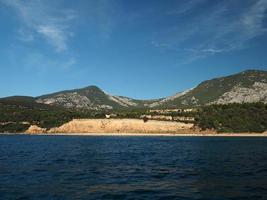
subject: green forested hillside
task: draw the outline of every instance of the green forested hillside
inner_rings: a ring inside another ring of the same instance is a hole
[[[78,112],[64,109],[64,108],[37,103],[34,100],[34,98],[28,97],[10,97],[8,98],[0,99],[0,132],[23,132],[32,124],[47,128],[58,126],[76,117],[90,117],[90,113]]]
[[[222,95],[236,87],[243,88],[252,88],[255,82],[266,84],[267,82],[267,72],[258,70],[248,70],[243,72],[229,76],[214,79],[205,81],[201,83],[186,94],[174,99],[171,101],[167,101],[159,106],[164,107],[172,107],[174,108],[178,106],[181,107],[188,107],[204,105],[214,102],[219,99]],[[262,99],[262,101],[266,101],[266,94]],[[261,89],[261,92],[264,92],[263,89]],[[249,91],[248,93],[245,95],[249,95]]]
[[[259,70],[249,70],[233,75],[208,80],[201,83],[193,89],[185,91],[169,97],[150,100],[138,100],[122,96],[111,95],[105,92],[96,86],[91,86],[79,89],[67,90],[41,96],[35,98],[35,102],[79,110],[109,110],[120,109],[124,110],[126,109],[130,110],[134,109],[173,108],[189,108],[212,104],[219,104],[221,103],[226,104],[236,102],[236,103],[251,102],[262,102],[267,103],[267,72]],[[33,100],[29,97],[20,97],[26,100]]]
[[[248,103],[244,104],[239,104],[217,105],[206,106],[201,108],[196,117],[196,123],[200,128],[205,129],[214,129],[220,132],[263,132],[267,130],[267,105],[262,103]]]

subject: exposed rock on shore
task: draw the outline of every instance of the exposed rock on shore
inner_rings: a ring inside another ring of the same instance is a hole
[[[39,127],[36,125],[31,125],[28,129],[27,131],[26,129],[26,133],[32,134],[45,133],[47,132],[47,129]]]

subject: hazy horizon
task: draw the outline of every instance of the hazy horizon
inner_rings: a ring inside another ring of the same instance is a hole
[[[0,0],[0,21],[3,27],[0,36],[0,72],[2,76],[0,83],[0,97],[17,95],[36,96],[63,90],[74,89],[94,85],[113,95],[120,95],[138,99],[153,99],[169,96],[196,86],[202,81],[236,73],[249,69],[267,70],[266,46],[267,42],[267,0],[238,0],[234,1],[204,0],[179,1],[141,0],[132,1],[114,0],[87,1],[79,0],[75,1],[65,0],[46,1],[24,0]]]

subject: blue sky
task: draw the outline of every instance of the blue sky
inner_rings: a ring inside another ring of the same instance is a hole
[[[248,69],[258,69],[267,70],[267,0],[137,0],[131,1],[117,0],[0,0],[0,22],[1,26],[0,37],[0,96],[21,95],[36,96],[61,90],[78,88],[90,85],[96,85],[111,94],[127,96],[140,99],[148,99],[172,95],[177,92],[194,87],[204,80],[239,72]]]

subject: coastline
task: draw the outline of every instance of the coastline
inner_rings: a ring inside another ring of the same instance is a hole
[[[200,133],[192,134],[177,134],[165,133],[167,134],[161,133],[70,133],[72,134],[66,133],[61,133],[57,134],[43,134],[48,136],[50,135],[57,136],[123,136],[129,136],[136,137],[140,136],[145,137],[145,136],[150,137],[267,137],[267,134],[258,134],[252,133],[254,134],[248,133],[233,133],[213,134],[198,134]]]
[[[267,133],[187,133],[189,134],[183,133],[33,133],[5,133],[0,133],[0,135],[19,135],[40,136],[90,136],[95,136],[104,137],[109,136],[136,137],[140,136],[143,137],[267,137]]]
[[[42,128],[35,125],[32,125],[25,133],[21,133],[21,135],[34,135],[73,136],[168,136],[187,137],[202,136],[207,137],[211,136],[218,137],[267,137],[267,132],[259,133],[251,132],[235,133],[231,132],[227,133],[219,133],[214,130],[207,130],[203,131],[198,128],[193,125],[195,124],[176,122],[161,121],[149,120],[148,122],[138,119],[73,119],[73,120],[64,124],[59,127],[56,127],[49,129]]]

